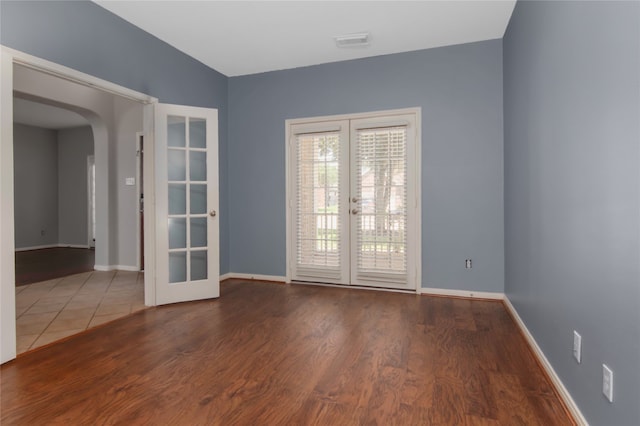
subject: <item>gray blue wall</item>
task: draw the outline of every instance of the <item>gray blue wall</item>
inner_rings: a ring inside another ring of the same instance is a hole
[[[59,245],[86,246],[88,242],[88,182],[87,157],[94,154],[94,142],[92,130],[90,126],[57,130],[58,150],[58,221]]]
[[[285,119],[421,106],[422,110],[422,208],[423,286],[482,291],[505,291],[589,421],[597,425],[640,425],[640,369],[640,260],[640,2],[518,2],[504,39],[234,78],[229,79],[90,2],[1,2],[0,43],[154,96],[165,102],[220,108],[221,271],[285,276]],[[607,363],[615,373],[614,404],[607,403],[601,393],[601,363]],[[574,328],[583,335],[583,364],[577,365],[571,357],[571,333]],[[463,269],[466,257],[474,260],[473,270]]]
[[[91,2],[85,1],[4,1],[0,1],[0,44],[49,60],[156,97],[162,102],[214,108],[219,108],[220,159],[227,158],[227,77],[210,68]],[[225,248],[229,243],[228,226],[227,163],[220,160],[220,204],[221,272],[228,272],[229,257]]]
[[[56,245],[58,241],[58,190],[57,131],[14,123],[14,168],[15,248],[23,248]]]
[[[229,125],[228,178],[230,242],[230,270],[234,272],[285,276],[286,263],[285,176],[285,119],[362,112],[422,106],[422,237],[423,286],[451,289],[503,292],[503,182],[502,41],[482,42],[233,78],[229,79]],[[473,258],[473,270],[464,269],[464,259]]]
[[[640,425],[640,198],[640,2],[518,2],[504,40],[505,144],[506,293],[587,419],[593,425]],[[609,403],[601,392],[603,362],[614,371],[614,403]],[[579,365],[572,359],[572,332],[575,328],[582,335],[583,361]]]

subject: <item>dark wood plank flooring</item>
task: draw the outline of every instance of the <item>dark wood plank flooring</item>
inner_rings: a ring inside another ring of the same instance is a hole
[[[381,292],[228,280],[222,286],[220,299],[152,308],[22,356],[1,367],[1,421],[2,425],[87,424],[222,425],[347,425],[356,424],[405,425],[568,425],[573,423],[501,302],[482,301]]]
[[[59,247],[60,248],[53,248],[15,252],[15,264],[16,286],[58,278],[84,272],[93,271],[95,263],[95,251],[91,249]]]

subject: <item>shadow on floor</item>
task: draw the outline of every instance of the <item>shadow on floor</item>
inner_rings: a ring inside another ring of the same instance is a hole
[[[50,248],[44,249],[15,252],[16,287],[32,283],[44,281],[80,273],[85,272],[93,271],[95,263],[95,252],[93,249],[71,248]]]

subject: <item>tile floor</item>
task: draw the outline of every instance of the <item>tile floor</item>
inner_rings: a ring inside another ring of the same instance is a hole
[[[126,315],[144,309],[144,283],[143,272],[114,271],[106,272],[93,271],[16,287],[16,307],[17,353],[19,354]]]

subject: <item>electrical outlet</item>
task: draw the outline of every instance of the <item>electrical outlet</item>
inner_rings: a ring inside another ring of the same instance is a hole
[[[611,369],[603,363],[603,378],[602,389],[603,393],[610,403],[613,401],[613,373]]]
[[[472,260],[470,259],[466,259],[465,262],[465,268],[467,269],[471,269],[472,267]]]
[[[581,364],[581,335],[574,330],[573,335],[574,333],[573,346],[573,355],[577,362]]]

